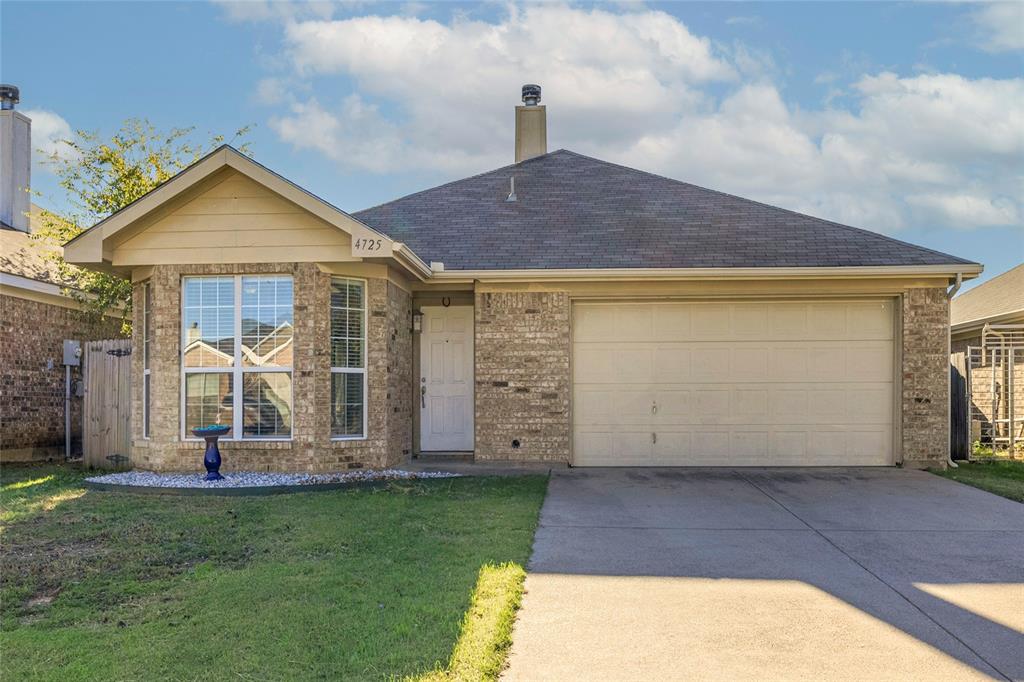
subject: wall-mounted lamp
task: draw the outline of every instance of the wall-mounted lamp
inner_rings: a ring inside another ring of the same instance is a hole
[[[422,331],[423,313],[420,311],[414,311],[412,315],[412,331],[418,333]]]

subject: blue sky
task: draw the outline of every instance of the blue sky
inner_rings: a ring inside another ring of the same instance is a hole
[[[35,141],[39,147],[75,128],[111,133],[126,117],[145,117],[159,127],[194,126],[204,135],[255,125],[248,139],[258,160],[345,210],[358,210],[414,191],[511,162],[513,109],[523,82],[541,83],[549,118],[549,144],[877,231],[985,263],[988,277],[1024,260],[1024,4],[810,3],[671,3],[562,4],[462,3],[76,3],[4,1],[0,6],[0,80],[22,87],[21,109],[33,116]],[[32,181],[49,205],[62,204],[52,175],[37,165]]]

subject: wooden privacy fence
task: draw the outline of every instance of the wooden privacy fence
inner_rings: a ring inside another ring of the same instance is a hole
[[[83,421],[83,461],[89,467],[112,469],[130,468],[131,342],[127,338],[86,342],[83,368],[84,390]]]

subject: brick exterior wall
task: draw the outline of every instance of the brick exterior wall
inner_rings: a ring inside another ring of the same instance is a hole
[[[477,294],[475,308],[475,382],[475,457],[480,460],[568,461],[570,450],[570,301],[567,293],[500,292]]]
[[[384,279],[367,279],[367,322],[368,423],[366,440],[332,440],[330,436],[330,276],[311,263],[239,264],[155,266],[151,275],[153,340],[151,350],[151,438],[142,439],[142,339],[141,335],[142,285],[136,285],[135,297],[136,332],[133,336],[133,466],[156,470],[202,470],[202,444],[180,439],[180,398],[181,278],[187,275],[290,274],[294,282],[293,440],[285,442],[228,441],[220,443],[225,470],[332,471],[348,468],[393,466],[407,459],[411,448],[411,299],[408,293]]]
[[[570,455],[570,303],[567,293],[504,292],[476,294],[476,459],[485,460],[569,461]],[[902,321],[902,447],[905,467],[945,466],[949,440],[948,393],[948,302],[943,288],[909,289],[903,298]],[[521,441],[518,449],[511,446],[513,440]]]
[[[64,454],[64,409],[65,371],[62,363],[64,338],[84,341],[122,337],[120,319],[91,320],[72,308],[25,299],[9,295],[0,295],[0,461],[27,461],[62,458]],[[72,455],[81,454],[82,422],[82,399],[72,398]],[[72,380],[81,380],[80,368],[72,368]],[[52,370],[46,366],[50,360],[53,364]]]
[[[915,468],[944,467],[949,453],[949,303],[944,289],[940,288],[908,289],[903,298],[902,311],[902,441],[904,466]]]

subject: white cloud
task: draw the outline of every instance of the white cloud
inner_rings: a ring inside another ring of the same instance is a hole
[[[51,111],[39,109],[29,109],[20,112],[31,119],[31,132],[34,162],[39,163],[57,154],[63,158],[74,157],[75,151],[67,145],[62,143],[62,140],[72,140],[72,129],[66,120],[59,115]]]
[[[987,4],[971,13],[971,18],[978,30],[978,46],[989,52],[1000,52],[1024,49],[1024,4],[1018,0],[1011,0]]]
[[[293,100],[289,112],[275,117],[270,124],[282,139],[299,148],[313,149],[347,167],[377,173],[429,169],[449,179],[511,162],[513,108],[522,82],[543,84],[551,148],[566,148],[871,229],[894,230],[910,224],[967,228],[1021,223],[1024,188],[1024,79],[970,79],[954,74],[932,73],[907,77],[889,72],[869,73],[869,65],[846,56],[862,75],[843,94],[850,108],[803,110],[788,104],[770,78],[775,69],[770,55],[753,52],[740,43],[722,46],[691,32],[678,18],[642,7],[627,13],[544,4],[509,7],[505,16],[488,22],[458,16],[447,23],[408,16],[364,16],[342,20],[310,19],[284,22],[285,50],[296,79],[316,80],[318,94]],[[326,85],[339,76],[336,93]]]

